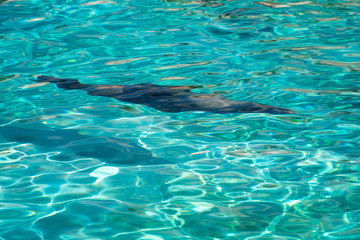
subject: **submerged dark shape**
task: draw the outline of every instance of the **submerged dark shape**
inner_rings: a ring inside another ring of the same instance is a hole
[[[68,161],[80,158],[94,158],[108,163],[124,165],[151,165],[170,164],[170,162],[163,159],[154,158],[149,150],[143,148],[129,140],[113,137],[94,137],[82,135],[75,129],[60,129],[50,128],[42,126],[31,129],[15,126],[8,125],[0,127],[0,135],[9,142],[30,143],[35,145],[37,151],[46,152],[60,152],[60,154],[52,156],[51,159],[62,161]]]
[[[37,81],[55,83],[59,88],[68,89],[78,89],[87,91],[89,95],[110,97],[121,101],[149,106],[161,111],[166,112],[202,111],[217,113],[254,113],[287,114],[295,113],[292,110],[245,101],[235,101],[224,98],[220,95],[210,94],[201,94],[190,92],[195,87],[183,86],[162,86],[151,84],[117,85],[103,85],[81,84],[77,79],[63,78],[57,78],[46,76],[38,76]]]

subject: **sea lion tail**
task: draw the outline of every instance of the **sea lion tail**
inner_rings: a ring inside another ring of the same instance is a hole
[[[65,89],[82,89],[88,86],[85,84],[80,83],[78,80],[69,78],[57,78],[48,76],[40,75],[41,76],[37,76],[37,80],[34,81],[41,82],[45,82],[54,83],[58,86],[57,87]]]

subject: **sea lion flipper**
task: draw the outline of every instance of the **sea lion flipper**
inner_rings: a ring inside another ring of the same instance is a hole
[[[80,83],[78,80],[69,78],[57,78],[48,76],[40,75],[41,76],[37,76],[37,82],[47,82],[54,83],[58,86],[57,87],[65,89],[82,89],[87,87],[89,85]]]

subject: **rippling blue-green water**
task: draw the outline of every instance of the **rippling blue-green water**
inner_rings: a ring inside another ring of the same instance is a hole
[[[343,240],[360,239],[360,47],[360,0],[281,1],[258,2],[233,0],[146,0],[103,1],[37,0],[1,0],[0,6],[0,237],[5,240],[26,239],[232,239],[256,240],[261,239],[291,240],[300,239]],[[60,89],[54,84],[36,83],[34,75],[45,75],[63,78],[74,78],[86,84],[127,84],[150,83],[158,85],[197,86],[194,92],[221,95],[232,100],[253,102],[291,109],[296,114],[274,115],[262,113],[239,113],[221,114],[201,112],[166,113],[146,106],[122,102],[109,98],[88,95],[85,91]]]

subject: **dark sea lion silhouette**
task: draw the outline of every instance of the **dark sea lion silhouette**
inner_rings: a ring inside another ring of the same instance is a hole
[[[94,137],[80,134],[78,130],[72,129],[58,129],[46,127],[39,125],[34,126],[30,129],[16,126],[7,125],[0,127],[0,135],[9,142],[28,143],[34,144],[36,153],[43,152],[59,152],[59,154],[51,156],[51,159],[61,161],[68,161],[83,158],[94,158],[107,163],[123,165],[154,165],[171,164],[171,162],[163,159],[153,157],[151,152],[129,140],[123,139],[116,137]]]
[[[188,111],[202,111],[216,113],[259,113],[282,114],[290,114],[294,113],[293,110],[245,101],[235,101],[227,99],[219,95],[211,94],[201,94],[190,92],[195,87],[183,86],[161,86],[147,83],[143,84],[125,85],[103,85],[81,84],[77,79],[63,78],[57,78],[46,76],[38,76],[36,82],[46,82],[55,83],[59,88],[68,89],[78,89],[87,91],[89,95],[110,97],[121,101],[149,106],[161,111],[174,113]]]

